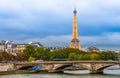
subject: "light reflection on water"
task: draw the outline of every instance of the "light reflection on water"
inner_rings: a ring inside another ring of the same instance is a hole
[[[89,74],[91,72],[88,70],[76,70],[74,71],[64,71],[64,73],[69,74]]]
[[[116,75],[120,75],[120,66],[116,65],[117,66],[112,66],[105,69],[104,69],[103,73],[106,74]]]
[[[120,75],[120,66],[116,65],[114,66],[112,66],[107,68],[103,70],[103,74],[118,75]],[[64,71],[64,73],[71,74],[89,74],[91,72],[88,70],[76,70],[74,71]]]

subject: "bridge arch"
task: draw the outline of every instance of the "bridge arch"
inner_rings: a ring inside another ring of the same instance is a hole
[[[96,69],[97,70],[104,70],[104,69],[112,66],[116,66],[114,65],[108,65],[104,66],[100,68]]]
[[[34,67],[32,66],[24,66],[22,67],[21,67],[17,70],[24,70]]]
[[[85,69],[90,70],[90,65],[84,64],[74,65],[76,64],[64,64],[60,65],[57,65],[57,67],[54,67],[54,70],[62,70],[68,67],[73,66],[77,68],[81,68]]]
[[[116,65],[117,64],[96,64],[91,67],[94,68],[90,70],[92,74],[93,73],[103,73],[103,70],[108,67]]]
[[[65,65],[61,65],[55,68],[55,70],[62,70],[66,68],[67,67],[69,67],[73,65],[71,64],[67,64]]]
[[[74,66],[84,68],[82,69],[90,70],[91,66],[91,64],[87,64],[81,63],[79,64],[74,64]]]
[[[42,68],[46,68],[44,66],[40,65],[23,65],[19,66],[16,66],[16,70],[26,70],[35,66],[41,66]]]

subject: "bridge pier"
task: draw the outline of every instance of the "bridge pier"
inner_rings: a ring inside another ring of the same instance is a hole
[[[91,73],[89,74],[103,74],[103,70],[93,70],[89,72]]]

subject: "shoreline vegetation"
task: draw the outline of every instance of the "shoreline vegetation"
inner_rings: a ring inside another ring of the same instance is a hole
[[[25,61],[31,62],[34,61],[83,61],[92,60],[90,61],[99,60],[97,61],[102,60],[112,60],[116,61],[114,60],[119,60],[118,58],[120,55],[120,54],[113,51],[102,51],[98,52],[92,51],[85,51],[77,49],[69,48],[65,48],[57,50],[52,51],[49,49],[43,47],[39,47],[35,48],[33,45],[29,45],[22,51],[24,52],[16,53],[0,52],[0,60],[1,64],[3,62],[10,62]]]

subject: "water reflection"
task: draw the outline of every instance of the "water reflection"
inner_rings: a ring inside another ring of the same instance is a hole
[[[103,74],[107,74],[116,75],[120,75],[120,66],[118,65],[114,65],[116,66],[112,66],[107,68],[103,70]],[[64,73],[69,74],[89,74],[91,72],[88,70],[78,70],[72,71],[68,70],[70,71],[64,71]]]
[[[105,69],[103,71],[104,74],[108,74],[115,75],[120,75],[120,66],[118,65],[114,65],[116,66],[112,66]]]
[[[89,74],[91,72],[88,70],[76,70],[74,71],[64,71],[64,73],[69,74]]]

